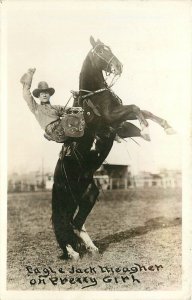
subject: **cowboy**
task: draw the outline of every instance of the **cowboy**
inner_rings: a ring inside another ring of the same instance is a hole
[[[52,140],[59,143],[63,143],[69,136],[73,137],[77,137],[82,136],[83,132],[78,131],[75,126],[79,121],[78,117],[67,115],[67,114],[70,109],[63,106],[57,105],[51,105],[50,100],[51,96],[55,93],[55,89],[48,86],[47,82],[43,81],[39,82],[38,86],[31,94],[30,90],[32,82],[33,76],[36,70],[35,68],[30,68],[22,77],[20,81],[23,85],[23,96],[29,108],[34,115],[42,129],[45,131],[44,135],[48,140]],[[40,105],[35,101],[34,97],[40,100]]]

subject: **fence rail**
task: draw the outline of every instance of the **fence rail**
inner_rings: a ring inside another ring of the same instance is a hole
[[[115,189],[120,190],[126,190],[130,188],[149,187],[161,187],[165,188],[169,187],[173,188],[177,187],[181,187],[181,180],[179,180],[172,178],[153,179],[145,178],[138,178],[131,176],[133,177],[125,178],[110,178],[107,176],[96,176],[94,179],[97,186],[102,189],[105,190],[111,190]],[[53,180],[43,183],[45,184],[35,183],[33,184],[25,182],[20,180],[21,181],[12,182],[14,181],[9,181],[8,186],[8,193],[19,192],[44,191],[53,189],[52,188],[53,182]]]

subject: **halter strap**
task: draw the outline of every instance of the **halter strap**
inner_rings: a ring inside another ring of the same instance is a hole
[[[98,46],[107,47],[110,51],[110,47],[104,44],[97,44],[92,50],[92,52],[94,52]]]
[[[99,46],[106,47],[110,50],[111,49],[107,46],[103,44],[97,44],[92,50],[92,52],[91,50],[92,54],[96,54],[100,59],[104,60],[107,64],[107,70],[108,70],[110,62],[114,59],[115,56],[113,54],[112,56],[109,60],[108,62],[106,59],[96,52],[96,48]]]

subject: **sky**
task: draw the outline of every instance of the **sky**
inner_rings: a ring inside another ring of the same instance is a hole
[[[189,111],[190,87],[189,81],[190,77],[190,17],[187,6],[187,2],[177,1],[133,1],[87,1],[83,2],[79,1],[43,1],[9,1],[4,7],[3,23],[7,60],[5,66],[7,97],[5,105],[7,104],[8,166],[8,172],[22,172],[40,170],[43,162],[46,170],[52,172],[57,161],[61,145],[45,140],[43,132],[22,97],[22,87],[20,83],[20,78],[31,66],[36,68],[31,91],[35,89],[40,81],[47,81],[50,86],[55,88],[56,92],[51,98],[52,104],[65,105],[70,96],[70,90],[78,90],[79,75],[83,61],[91,47],[89,40],[91,35],[110,46],[113,52],[123,64],[123,72],[120,78],[113,87],[114,92],[120,96],[124,104],[134,104],[167,120],[178,133],[173,136],[167,136],[163,129],[154,122],[149,121],[150,126],[151,142],[147,142],[139,138],[135,138],[135,141],[128,139],[120,144],[115,142],[112,151],[107,159],[107,163],[130,164],[133,173],[143,170],[155,172],[160,168],[181,169],[182,159],[183,137],[187,131]],[[136,120],[135,124],[140,125]]]

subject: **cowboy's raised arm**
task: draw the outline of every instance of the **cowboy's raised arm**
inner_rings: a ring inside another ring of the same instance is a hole
[[[31,86],[33,77],[34,74],[36,69],[35,68],[33,69],[31,68],[21,77],[20,81],[23,85],[23,96],[25,100],[26,101],[28,106],[32,113],[35,113],[36,110],[38,105],[32,95],[30,91]]]

